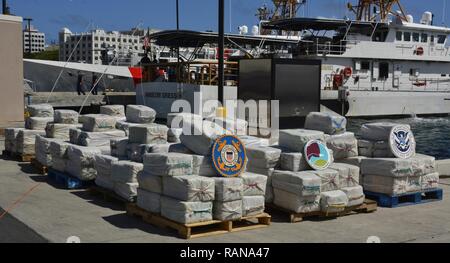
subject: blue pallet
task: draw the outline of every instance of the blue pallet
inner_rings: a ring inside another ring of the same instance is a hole
[[[420,204],[438,201],[443,201],[443,189],[433,189],[431,190],[427,190],[419,192],[412,193],[408,193],[404,194],[391,196],[386,194],[370,192],[371,191],[365,191],[366,198],[377,201],[379,207],[391,208],[407,206]]]
[[[48,174],[49,179],[53,180],[56,183],[63,186],[65,188],[70,190],[77,189],[83,189],[92,185],[92,182],[88,181],[83,181],[77,178],[71,176],[67,174],[51,169],[49,169]]]

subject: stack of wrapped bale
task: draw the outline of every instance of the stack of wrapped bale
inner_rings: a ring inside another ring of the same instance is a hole
[[[394,123],[371,123],[365,124],[361,127],[360,135],[361,139],[358,141],[359,153],[362,156],[369,158],[393,158],[395,157],[390,148],[389,140],[392,129],[399,125]],[[410,125],[404,125],[407,127],[410,129]]]
[[[217,124],[221,127],[231,132],[236,135],[241,136],[245,136],[247,135],[248,127],[248,122],[244,120],[238,119],[234,119],[218,117],[216,117],[212,119],[213,122]]]
[[[38,104],[36,105],[29,105],[27,108],[28,112],[30,116],[26,118],[25,123],[25,128],[31,130],[45,130],[47,123],[52,122],[53,122],[54,118],[54,110],[52,106],[48,104]]]
[[[37,137],[36,135],[35,149],[35,153],[36,159],[40,164],[45,166],[47,167],[51,167],[53,166],[51,150],[50,151],[51,143],[62,143],[63,141],[59,139],[47,138],[43,136],[38,135]]]
[[[94,160],[96,155],[102,154],[101,150],[97,147],[87,147],[75,145],[69,145],[67,148],[67,158],[66,167],[65,171],[70,174],[70,175],[79,179],[82,181],[90,181],[95,180],[97,173],[94,164]]]
[[[39,104],[37,105],[29,105],[27,109],[30,116],[26,118],[25,123],[25,130],[19,130],[17,134],[16,149],[16,153],[23,155],[35,155],[35,144],[37,135],[45,136],[45,129],[48,123],[53,121],[54,117],[54,111],[52,106],[47,104]]]
[[[128,105],[126,109],[126,120],[118,120],[116,124],[116,128],[123,131],[128,135],[130,127],[143,126],[154,123],[156,116],[156,111],[153,109],[146,106],[138,105]]]
[[[68,154],[67,150],[70,144],[70,143],[59,141],[53,141],[50,143],[50,147],[49,149],[52,161],[52,169],[63,173],[66,171],[66,167],[68,160]]]
[[[153,146],[158,145],[162,145],[167,144],[168,129],[166,126],[153,123],[145,126],[135,126],[129,128],[129,136],[127,150],[127,154],[129,159],[137,162],[143,162],[143,156],[147,153],[151,153]]]
[[[184,133],[180,137],[181,143],[194,153],[198,155],[207,156],[211,155],[211,148],[214,143],[216,139],[223,135],[230,134],[232,133],[224,129],[218,125],[214,123],[209,121],[195,122],[190,122],[184,119],[183,124]]]
[[[251,216],[255,216],[264,213],[265,208],[266,192],[268,177],[264,175],[252,173],[247,172],[247,173],[242,174],[243,188],[242,211],[242,216],[246,217]]]
[[[199,123],[203,122],[203,117],[199,115],[190,113],[169,113],[167,117],[167,126],[169,127],[168,136],[168,142],[173,143],[179,143],[181,142],[180,137],[183,132],[183,125],[184,121],[186,121],[190,123]]]
[[[114,191],[114,182],[112,179],[112,168],[113,164],[119,161],[119,159],[115,157],[107,155],[99,154],[101,155],[95,155],[94,158],[94,166],[97,172],[96,178],[95,179],[95,183],[96,185],[108,190]]]
[[[138,163],[129,161],[117,161],[111,163],[111,180],[113,184],[113,188],[115,193],[119,196],[123,198],[128,201],[134,201],[138,194],[137,190],[139,186],[138,181],[138,174],[143,171],[144,166],[142,163]]]
[[[111,155],[119,159],[124,160],[128,158],[127,149],[129,143],[129,139],[127,138],[121,138],[119,139],[112,139],[110,142]]]
[[[115,117],[99,114],[91,114],[83,116],[84,120],[82,130],[78,137],[79,145],[87,147],[99,147],[104,149],[110,152],[110,140],[115,139],[125,138],[127,134],[123,131],[115,129],[117,121]]]
[[[263,175],[267,177],[266,180],[267,185],[265,187],[265,198],[267,203],[272,203],[273,199],[272,178],[274,170],[279,167],[281,158],[282,150],[272,147],[255,146],[251,146],[246,148],[247,158],[248,158],[247,167],[247,171],[251,173]]]
[[[8,128],[6,129],[5,130],[5,150],[10,153],[14,154],[18,152],[17,149],[17,137],[19,132],[25,129],[21,128]]]
[[[67,141],[70,140],[70,129],[79,129],[83,126],[77,123],[79,119],[79,115],[76,111],[68,110],[55,110],[54,118],[53,122],[47,124],[46,129],[46,136],[49,138],[59,139]]]
[[[216,220],[225,221],[229,221],[238,220],[242,218],[244,214],[244,183],[243,179],[239,177],[233,178],[217,177],[213,177],[215,184],[215,201],[213,207],[213,218]],[[250,208],[251,201],[247,197],[246,206]],[[250,193],[249,189],[246,194]]]
[[[267,147],[270,145],[269,140],[269,139],[260,138],[252,136],[244,135],[246,136],[238,136],[238,137],[244,145],[245,147],[256,146],[263,146]]]
[[[390,196],[416,192],[438,188],[439,180],[439,175],[436,171],[435,158],[423,155],[417,155],[414,157],[409,159],[387,158],[369,158],[362,161],[362,169],[364,190],[372,192],[385,194]]]
[[[126,120],[125,111],[125,106],[121,105],[106,105],[100,107],[100,114],[111,116],[116,118],[118,122],[119,121],[124,121]]]

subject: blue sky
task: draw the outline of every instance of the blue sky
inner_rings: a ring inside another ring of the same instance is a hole
[[[109,30],[117,30],[128,29],[142,23],[144,28],[175,29],[175,0],[36,0],[8,0],[12,13],[25,17],[30,17],[34,19],[33,24],[40,30],[46,33],[48,41],[57,40],[57,33],[63,27],[68,27],[74,32],[83,32],[91,21],[97,27]],[[217,30],[217,0],[180,0],[180,20],[182,29],[203,30]],[[229,7],[231,2],[231,25],[232,31],[236,32],[239,25],[252,25],[257,24],[256,9],[266,2],[270,6],[271,0],[265,0],[226,0],[227,12],[226,31],[230,29],[230,16]],[[314,17],[321,16],[342,18],[347,14],[345,6],[348,1],[355,3],[357,0],[311,0],[307,10],[301,10],[299,14]],[[442,24],[443,18],[443,2],[447,1],[447,6],[450,11],[450,0],[403,0],[403,4],[408,12],[414,15],[416,22],[420,19],[421,14],[425,11],[432,11],[435,15],[435,24]],[[446,24],[450,26],[450,12],[444,12]]]

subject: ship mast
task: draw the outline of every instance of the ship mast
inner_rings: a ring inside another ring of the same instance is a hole
[[[301,6],[307,5],[307,0],[271,0],[275,8],[270,10],[265,4],[259,8],[256,15],[259,19],[259,21],[270,22],[283,19],[288,19],[295,18]],[[268,34],[267,30],[262,30],[261,34]]]
[[[359,0],[357,5],[348,4],[348,9],[354,12],[356,16],[356,20],[361,21],[369,21],[374,22],[378,21],[383,22],[388,22],[388,18],[390,14],[396,16],[402,20],[407,21],[406,14],[399,0]],[[398,12],[393,11],[393,7],[397,6],[399,10]]]

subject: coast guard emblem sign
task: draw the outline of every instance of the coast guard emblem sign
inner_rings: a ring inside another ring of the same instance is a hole
[[[409,127],[404,125],[400,125],[393,128],[390,135],[390,142],[389,140],[391,150],[395,157],[403,159],[407,159],[415,156],[416,152],[416,142],[413,133]]]
[[[247,160],[245,147],[241,141],[235,136],[230,135],[226,135],[217,139],[212,148],[212,153],[213,165],[215,169],[221,176],[226,177],[236,177],[243,173],[245,169]]]

